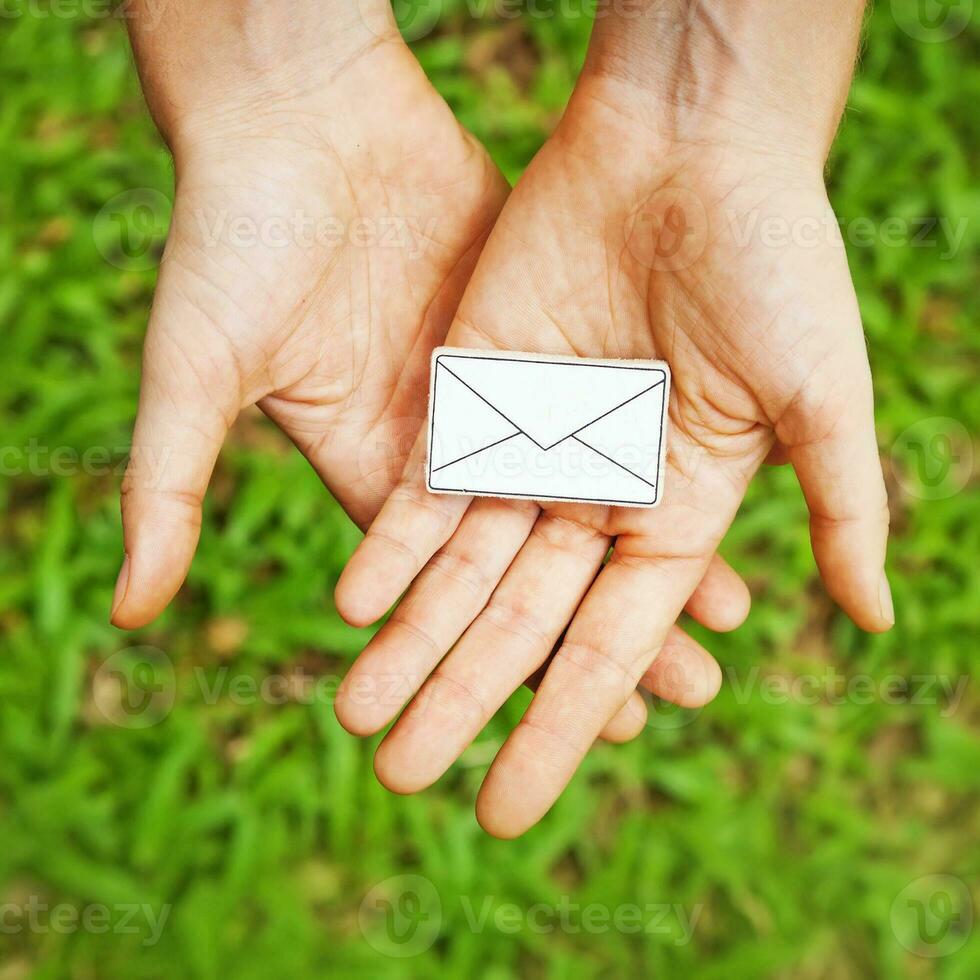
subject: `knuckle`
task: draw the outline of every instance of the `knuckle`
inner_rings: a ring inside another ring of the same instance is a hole
[[[425,713],[430,707],[434,706],[469,728],[482,725],[489,718],[491,713],[482,699],[470,685],[438,669],[431,677],[416,699],[415,710]]]
[[[608,536],[596,528],[576,519],[555,514],[544,514],[536,523],[532,531],[532,535],[554,548],[565,553],[580,555],[582,550],[601,542],[608,542]]]
[[[378,529],[372,527],[369,531],[369,537],[383,544],[387,547],[409,558],[415,565],[419,567],[424,563],[422,557],[410,544],[398,537],[382,530]]]
[[[867,525],[879,527],[887,532],[891,522],[891,514],[886,498],[872,510],[860,509],[842,498],[841,500],[829,508],[821,509],[816,505],[810,505],[810,524],[814,527],[831,529],[851,525]]]
[[[475,596],[488,596],[492,589],[493,585],[479,562],[464,554],[444,550],[439,552],[430,559],[429,566],[432,571],[464,586]]]
[[[495,596],[485,608],[480,618],[498,630],[515,636],[534,647],[545,646],[550,648],[552,641],[546,629],[539,619],[532,604],[516,598]]]
[[[403,482],[397,485],[389,497],[389,503],[398,504],[406,504],[427,514],[433,519],[434,529],[439,532],[447,531],[452,523],[453,514],[443,506],[436,502],[433,497],[413,483]]]
[[[402,630],[413,640],[431,652],[440,655],[444,652],[441,646],[433,636],[427,630],[404,617],[401,606],[399,606],[392,615],[384,629],[392,627]]]
[[[626,665],[611,653],[594,644],[577,642],[565,642],[559,652],[555,664],[562,663],[586,674],[596,683],[611,687],[620,687],[632,690],[642,673]]]
[[[844,370],[829,365],[823,369],[815,371],[794,387],[794,393],[772,425],[778,440],[786,446],[797,447],[824,442],[830,439],[839,431],[842,424],[852,424],[856,413],[867,400],[870,407],[870,384],[853,377],[853,372]]]
[[[553,725],[546,720],[533,717],[528,712],[522,720],[519,727],[523,729],[536,744],[531,754],[535,761],[546,761],[552,769],[564,770],[563,762],[570,756],[579,757],[587,751],[591,743]],[[541,751],[542,741],[549,751]]]
[[[151,499],[158,505],[167,505],[178,512],[178,517],[189,524],[200,526],[202,520],[201,511],[204,495],[199,491],[185,490],[174,488],[162,488],[143,485],[138,479],[127,472],[123,480],[120,492],[122,509],[124,514],[137,505],[137,501]]]
[[[702,543],[690,543],[686,548],[681,541],[672,543],[665,540],[652,541],[639,539],[625,541],[620,539],[608,562],[609,566],[620,566],[640,572],[644,572],[663,568],[669,565],[676,568],[686,564],[701,564],[709,560],[712,553],[710,546]]]

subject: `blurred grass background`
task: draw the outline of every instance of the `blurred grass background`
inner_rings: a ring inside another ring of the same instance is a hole
[[[113,230],[103,208],[121,194],[171,198],[171,166],[142,105],[122,26],[98,4],[85,16],[11,0],[0,19],[0,311],[4,352],[0,364],[0,979],[313,976],[650,977],[980,977],[980,896],[979,508],[972,459],[980,407],[980,280],[978,276],[980,36],[970,1],[946,6],[946,28],[931,27],[915,0],[878,3],[829,173],[833,199],[844,226],[875,368],[880,443],[890,488],[894,531],[889,560],[899,626],[886,637],[862,636],[826,599],[814,572],[801,496],[790,471],[767,471],[754,487],[724,550],[753,586],[755,610],[735,635],[705,639],[729,671],[723,694],[695,717],[663,711],[633,745],[597,748],[551,815],[524,839],[504,844],[482,834],[471,808],[484,769],[526,701],[518,695],[439,785],[415,799],[390,796],[373,780],[371,750],[339,729],[329,704],[330,685],[366,642],[331,609],[332,584],[358,537],[302,459],[253,416],[242,419],[225,448],[208,498],[202,543],[187,585],[165,617],[133,637],[106,623],[121,547],[117,493],[136,404],[139,352],[167,215],[149,207],[153,250],[104,259]],[[555,16],[472,16],[472,4],[446,0],[440,21],[414,45],[427,71],[463,120],[515,180],[559,116],[585,51],[590,23],[576,4],[537,4]],[[485,910],[567,903],[608,909],[665,904],[668,913],[641,933],[577,924],[548,931],[478,921]],[[30,902],[113,909],[112,929],[17,927]],[[840,700],[825,679],[816,698],[767,696],[763,683],[827,675],[866,678],[873,695]],[[134,717],[118,712],[119,670],[160,681],[163,701]],[[157,942],[142,912],[132,934],[121,925],[120,907],[132,902],[168,912]],[[283,697],[255,698],[228,678],[287,677]],[[912,694],[884,697],[894,676],[912,680]],[[696,920],[692,942],[683,942],[684,917]],[[952,700],[938,693],[938,682],[960,687]]]

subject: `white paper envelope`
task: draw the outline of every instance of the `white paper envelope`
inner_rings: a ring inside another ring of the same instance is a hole
[[[443,347],[433,352],[429,419],[427,485],[430,492],[651,507],[660,502],[666,440],[665,435],[670,376],[665,362],[580,359],[508,352],[500,353]]]

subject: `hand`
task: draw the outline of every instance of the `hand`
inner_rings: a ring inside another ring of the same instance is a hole
[[[176,188],[174,215],[146,338],[139,412],[122,497],[126,555],[114,599],[112,622],[125,629],[145,625],[167,605],[184,579],[199,537],[202,498],[225,433],[243,407],[257,404],[293,440],[355,521],[366,527],[397,479],[425,413],[425,381],[431,349],[443,340],[475,259],[509,189],[481,147],[459,126],[391,24],[330,14],[329,5],[292,5],[288,11],[253,11],[247,32],[231,6],[216,4],[207,18],[170,4],[161,23],[133,36],[150,107],[175,156]]]
[[[416,582],[393,621],[410,623],[420,641],[399,653],[413,684],[452,642],[463,615],[454,611],[462,596],[491,598],[380,746],[375,766],[383,782],[400,792],[420,789],[438,777],[510,694],[560,644],[531,706],[496,758],[479,796],[477,816],[488,831],[507,838],[525,831],[548,810],[605,724],[651,668],[683,606],[703,576],[758,466],[775,448],[795,465],[808,501],[814,552],[829,593],[867,630],[885,630],[894,619],[883,566],[888,515],[873,426],[871,381],[856,301],[840,240],[814,238],[780,247],[744,230],[775,218],[793,228],[837,229],[822,182],[822,157],[775,147],[761,152],[731,138],[666,141],[599,77],[581,84],[562,124],[515,189],[489,239],[447,339],[448,345],[601,357],[666,359],[673,377],[664,503],[652,510],[577,505],[489,502],[423,494],[422,444],[337,585],[338,609],[360,625],[378,618],[414,578]],[[336,707],[344,725],[370,731],[383,718],[355,698],[399,655],[390,625],[352,670]]]
[[[476,257],[509,189],[500,174],[432,88],[388,20],[335,17],[322,23],[323,9],[295,7],[281,23],[273,10],[264,12],[245,40],[235,22],[221,30],[219,5],[206,24],[168,4],[163,23],[143,32],[136,16],[134,42],[152,111],[174,153],[177,172],[175,212],[146,342],[140,407],[122,499],[126,554],[111,617],[123,629],[145,625],[164,608],[183,582],[199,537],[202,498],[226,431],[243,407],[256,403],[295,442],[354,520],[365,527],[393,488],[424,417],[430,351],[443,340]],[[710,626],[735,626],[748,611],[746,586],[719,561],[692,604],[692,613]],[[686,680],[680,667],[648,678],[647,687],[675,700],[718,688],[718,673]],[[626,712],[607,727],[606,736],[617,741],[637,734],[636,718]],[[180,71],[172,70],[172,45],[183,52]]]

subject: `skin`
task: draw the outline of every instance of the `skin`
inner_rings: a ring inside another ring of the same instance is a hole
[[[477,257],[510,189],[481,147],[460,127],[397,34],[385,4],[311,3],[288,10],[213,0],[209,3],[133,4],[129,9],[134,48],[151,111],[175,158],[176,183],[174,216],[150,317],[131,462],[121,490],[125,554],[113,601],[112,622],[126,630],[146,625],[166,607],[184,580],[199,538],[202,500],[222,442],[241,409],[257,404],[293,441],[357,524],[366,528],[396,484],[424,417],[429,355],[444,340]],[[689,612],[712,629],[732,629],[748,614],[748,591],[735,573],[716,557],[689,603]],[[677,628],[677,668],[670,684],[654,675],[640,680],[646,689],[703,704],[717,693],[721,673],[709,654]],[[643,700],[636,694],[605,728],[604,736],[617,741],[636,736],[645,719]],[[505,523],[515,552],[531,531],[535,516],[487,506],[495,535]],[[408,686],[416,690],[431,666]]]
[[[673,623],[701,581],[757,469],[768,457],[794,465],[810,509],[813,550],[827,590],[861,628],[888,630],[895,620],[884,565],[889,514],[874,432],[871,379],[856,298],[823,181],[823,166],[839,119],[856,48],[862,6],[842,0],[819,6],[791,3],[759,12],[734,4],[650,4],[641,22],[599,21],[588,63],[563,120],[509,198],[476,266],[446,340],[452,346],[617,358],[659,358],[669,361],[673,379],[664,503],[652,510],[576,505],[491,502],[424,494],[422,442],[337,586],[337,608],[353,624],[373,623],[414,580],[406,599],[353,669],[337,703],[338,716],[351,731],[372,732],[390,720],[389,713],[347,692],[369,690],[382,670],[426,681],[379,748],[375,765],[381,782],[398,792],[416,792],[438,778],[526,676],[548,664],[535,698],[490,768],[477,802],[478,820],[500,838],[522,834],[548,811],[605,725],[627,706],[638,681],[668,670],[678,657]],[[773,220],[819,232],[778,242],[743,230]]]

